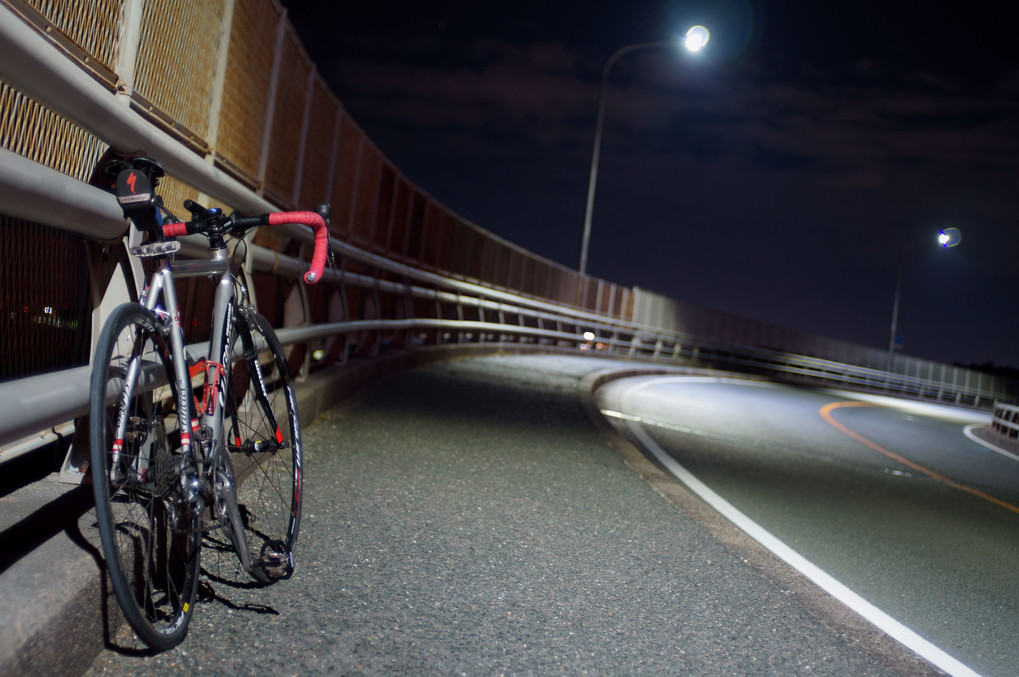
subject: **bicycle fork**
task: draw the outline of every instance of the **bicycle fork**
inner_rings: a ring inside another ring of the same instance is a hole
[[[227,271],[220,279],[216,288],[211,339],[209,349],[209,359],[206,363],[206,382],[203,394],[200,416],[203,441],[207,440],[208,448],[203,450],[209,462],[213,503],[217,517],[229,533],[231,541],[240,560],[243,570],[250,574],[253,569],[243,522],[237,498],[236,478],[226,445],[225,413],[231,373],[232,356],[231,350],[234,315],[237,310],[234,301],[234,278]]]

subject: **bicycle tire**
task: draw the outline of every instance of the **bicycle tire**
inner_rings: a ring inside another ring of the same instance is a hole
[[[154,315],[137,304],[124,304],[115,309],[105,324],[96,351],[91,379],[90,428],[90,466],[95,498],[97,523],[110,582],[126,619],[142,641],[155,651],[164,651],[178,645],[187,634],[199,582],[201,537],[200,518],[185,508],[180,477],[185,461],[180,450],[177,413],[178,399],[173,382],[170,355]],[[132,362],[138,364],[140,376],[132,393],[125,390]],[[119,416],[127,416],[123,440],[116,439]],[[167,378],[159,373],[170,375],[169,385],[153,385]]]
[[[290,577],[294,570],[294,553],[301,519],[302,453],[301,432],[294,387],[282,346],[268,321],[250,309],[241,308],[235,316],[233,357],[228,390],[226,420],[227,447],[236,477],[237,498],[245,531],[251,565],[250,576],[259,582],[267,585]]]

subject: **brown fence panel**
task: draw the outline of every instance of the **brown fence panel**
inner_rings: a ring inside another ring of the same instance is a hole
[[[308,302],[308,323],[311,324],[323,323],[328,321],[329,309],[329,304],[333,289],[323,284],[317,284],[306,287]]]
[[[309,77],[313,67],[293,29],[288,25],[283,43],[272,127],[264,179],[264,190],[267,197],[285,208],[293,207],[293,194],[300,151]]]
[[[498,287],[499,273],[499,255],[502,249],[502,243],[492,238],[485,238],[484,245],[479,256],[481,269],[478,274],[478,279],[492,287]]]
[[[403,176],[398,176],[394,198],[390,229],[391,233],[387,248],[395,257],[406,261],[409,221],[411,211],[412,187]]]
[[[618,307],[614,313],[614,317],[625,320],[629,320],[633,317],[634,307],[634,295],[633,290],[627,287],[619,286],[621,292],[618,296],[620,302]]]
[[[408,225],[407,242],[405,252],[409,262],[413,263],[419,261],[422,255],[422,243],[425,226],[425,220],[428,203],[428,197],[411,186],[412,195]]]
[[[0,294],[0,382],[88,364],[90,347],[91,302],[88,264],[81,236],[22,220],[0,215]]]
[[[371,234],[371,247],[377,251],[387,251],[389,246],[391,223],[395,193],[396,173],[392,165],[387,162],[383,161],[380,171],[378,193]]]
[[[457,235],[457,230],[459,222],[455,214],[448,211],[443,208],[441,224],[439,231],[439,237],[437,241],[437,265],[440,270],[450,274],[455,273],[454,262],[454,242]]]
[[[502,286],[507,289],[513,289],[512,283],[513,267],[517,254],[517,248],[507,244],[504,247],[501,255],[502,259],[500,263],[500,278]]]
[[[524,264],[525,258],[519,250],[514,249],[509,252],[509,257],[507,275],[507,286],[512,289],[521,289],[524,272]]]
[[[106,145],[99,139],[0,81],[0,146],[50,168],[59,171],[82,181],[88,181],[95,165],[106,149]]]
[[[142,112],[171,121],[173,130],[200,148],[206,148],[216,60],[222,23],[222,3],[218,0],[158,0],[144,3],[142,29],[135,76],[133,102]]]
[[[550,300],[555,301],[559,295],[562,287],[562,282],[564,275],[564,270],[558,266],[549,266],[549,272],[546,291],[546,298]]]
[[[334,139],[337,129],[337,116],[340,110],[339,103],[321,77],[317,75],[313,78],[311,105],[311,112],[308,131],[304,144],[304,158],[298,195],[297,209],[311,209],[317,204],[326,200],[329,188],[328,184],[334,149]]]
[[[436,270],[438,263],[438,249],[443,212],[440,206],[427,196],[422,196],[424,206],[420,232],[419,263],[424,269]]]
[[[599,303],[597,308],[599,313],[608,315],[611,314],[612,305],[614,300],[614,286],[610,283],[602,281],[599,281]]]
[[[552,265],[544,259],[540,259],[537,263],[536,276],[534,290],[534,294],[541,298],[549,298],[551,294],[550,291],[550,277],[552,269]]]
[[[284,304],[286,297],[285,281],[280,277],[270,272],[256,272],[251,275],[252,284],[258,304],[258,312],[269,321],[273,327],[283,326]]]
[[[354,196],[357,184],[360,155],[364,136],[352,119],[341,110],[338,145],[333,172],[333,183],[330,197],[332,208],[332,231],[338,237],[345,240],[350,237],[353,217]]]
[[[122,0],[92,0],[86,3],[79,0],[26,0],[28,5],[34,8],[79,47],[106,69],[111,71],[115,70],[119,52],[120,17]]]
[[[518,280],[515,283],[514,288],[526,294],[530,294],[530,283],[534,276],[535,258],[521,255],[521,260]]]
[[[563,269],[563,274],[560,279],[560,284],[557,292],[557,296],[554,300],[564,304],[573,306],[577,305],[576,300],[576,292],[578,275],[572,271]]]
[[[440,269],[451,275],[455,272],[454,261],[454,244],[457,234],[459,219],[455,213],[442,206],[442,222],[437,243],[437,262]]]
[[[509,257],[509,248],[504,241],[492,239],[490,248],[486,253],[486,267],[489,271],[486,280],[491,285],[496,288],[505,289],[507,285],[507,277]]]
[[[454,274],[463,278],[470,277],[471,258],[473,242],[476,237],[476,231],[463,221],[455,219],[452,229],[452,240],[451,244],[452,254],[451,270]]]
[[[274,34],[280,18],[276,6],[269,0],[235,0],[221,111],[219,117],[215,158],[250,186],[256,185],[267,106],[266,95],[269,88],[274,57],[272,47],[275,43]]]
[[[487,233],[480,230],[473,226],[469,226],[472,233],[472,240],[469,252],[469,256],[467,272],[470,278],[479,282],[483,281],[484,273],[484,257],[485,251],[491,241],[491,237]]]
[[[353,242],[366,248],[370,245],[379,188],[380,176],[383,160],[379,150],[366,139],[360,155],[355,200],[353,206],[353,216],[350,235]]]
[[[598,295],[600,280],[592,278],[584,278],[584,295],[582,305],[583,308],[591,311],[597,311]]]
[[[158,191],[162,198],[166,209],[179,218],[186,218],[188,211],[182,206],[185,200],[199,201],[199,191],[171,176],[167,176],[160,180]],[[229,211],[230,205],[219,205],[226,208],[225,211]]]

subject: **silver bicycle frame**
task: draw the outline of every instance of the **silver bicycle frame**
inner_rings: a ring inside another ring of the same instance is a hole
[[[218,364],[223,365],[224,344],[228,350],[230,323],[227,315],[232,314],[233,277],[229,269],[229,258],[227,250],[212,250],[212,258],[207,260],[175,262],[164,259],[159,268],[152,276],[149,285],[142,294],[141,304],[159,318],[169,330],[169,343],[175,372],[172,376],[178,386],[177,391],[182,445],[187,453],[192,443],[191,434],[199,423],[207,430],[217,431],[221,429],[222,419],[222,407],[217,406],[209,413],[196,411],[191,398],[190,375],[188,371],[180,313],[174,282],[175,275],[181,277],[220,276],[213,309],[213,325],[208,359],[213,360],[212,356],[221,356]],[[223,383],[216,383],[215,387],[221,392]],[[190,413],[194,414],[195,420],[191,420]]]
[[[178,414],[183,454],[192,454],[205,476],[211,468],[216,473],[213,479],[213,496],[224,503],[213,507],[218,512],[225,511],[230,522],[235,547],[245,570],[250,572],[251,564],[237,501],[232,467],[225,446],[224,416],[226,407],[227,375],[231,359],[235,280],[230,270],[230,257],[227,248],[210,250],[211,259],[175,262],[171,259],[163,259],[142,296],[141,304],[157,316],[169,330],[169,341],[174,373],[166,376],[177,382]],[[211,334],[206,365],[206,390],[202,398],[203,411],[197,411],[191,392],[191,378],[186,356],[178,302],[174,282],[175,276],[183,277],[218,276],[213,309]],[[205,434],[209,435],[207,452],[201,442]],[[191,434],[198,431],[200,444],[195,445]],[[165,305],[160,308],[160,298]]]

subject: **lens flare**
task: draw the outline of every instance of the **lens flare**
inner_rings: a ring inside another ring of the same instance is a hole
[[[939,232],[938,241],[941,247],[948,248],[958,245],[961,240],[961,232],[958,228],[950,227]]]
[[[696,53],[703,49],[707,44],[710,37],[710,33],[706,27],[698,25],[690,28],[687,32],[684,39],[684,46],[688,51]]]

